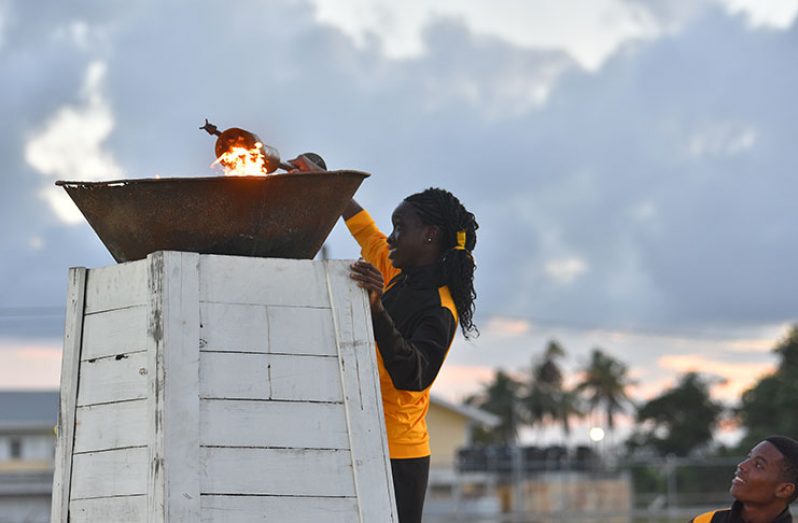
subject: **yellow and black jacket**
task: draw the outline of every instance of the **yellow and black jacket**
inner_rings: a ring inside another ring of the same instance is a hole
[[[735,501],[730,509],[713,511],[702,514],[692,519],[690,523],[744,523],[741,515],[742,511],[742,503]],[[792,518],[788,508],[771,521],[774,523],[792,523]]]
[[[430,456],[429,438],[425,418],[429,405],[429,390],[442,365],[457,329],[457,313],[448,288],[443,284],[440,266],[434,265],[400,271],[393,266],[388,258],[387,238],[377,227],[370,215],[364,210],[346,220],[346,225],[360,246],[363,258],[381,271],[385,283],[382,301],[386,314],[372,315],[375,339],[378,347],[377,356],[383,405],[389,449],[391,459],[405,459]]]

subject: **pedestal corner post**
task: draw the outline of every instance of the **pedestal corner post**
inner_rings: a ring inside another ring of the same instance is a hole
[[[342,384],[344,394],[360,523],[377,521],[394,523],[398,521],[382,403],[368,296],[349,276],[349,260],[324,261],[335,329]]]
[[[51,508],[51,522],[56,523],[68,523],[69,518],[68,514],[72,456],[75,426],[75,414],[83,322],[87,273],[87,268],[76,267],[69,269],[65,324],[65,333],[62,357],[59,400],[59,412],[56,430],[57,435],[52,501]]]
[[[163,251],[148,255],[148,287],[149,291],[147,348],[150,372],[149,383],[150,418],[152,425],[153,442],[150,449],[148,500],[148,518],[151,523],[164,523],[170,521],[200,521],[199,382],[199,254]]]

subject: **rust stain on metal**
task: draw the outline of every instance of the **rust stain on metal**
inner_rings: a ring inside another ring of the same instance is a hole
[[[96,182],[58,181],[56,185],[63,186],[118,263],[145,258],[151,252],[167,250],[226,255],[310,259],[317,253],[349,200],[368,174],[357,171],[325,171],[306,173],[290,173],[267,176],[227,176],[221,177],[144,179]]]

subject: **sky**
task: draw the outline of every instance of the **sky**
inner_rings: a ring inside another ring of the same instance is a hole
[[[82,0],[40,3],[0,0],[0,153],[5,158],[0,195],[0,388],[57,388],[68,266],[102,267],[114,261],[55,181],[212,175],[213,141],[197,129],[206,117],[221,127],[249,128],[288,158],[309,150],[322,154],[331,169],[357,169],[371,173],[356,195],[384,229],[401,198],[433,185],[451,190],[478,217],[476,321],[482,335],[471,342],[458,337],[434,390],[454,401],[478,391],[497,367],[524,375],[550,339],[558,339],[567,350],[566,368],[575,375],[596,346],[627,363],[636,384],[630,391],[639,402],[654,396],[689,370],[717,377],[712,394],[732,405],[747,386],[772,369],[777,360],[770,351],[794,321],[798,303],[794,273],[798,260],[793,199],[798,192],[797,103],[798,0],[437,0],[272,0],[128,2]],[[327,241],[333,258],[357,258],[357,247],[339,223]]]

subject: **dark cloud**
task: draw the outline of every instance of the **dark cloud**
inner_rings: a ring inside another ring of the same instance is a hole
[[[790,318],[798,304],[789,284],[796,261],[796,223],[790,216],[797,153],[791,143],[798,120],[792,99],[798,77],[789,58],[796,52],[796,31],[752,31],[740,20],[712,8],[675,34],[655,41],[627,44],[596,73],[582,71],[563,51],[522,50],[500,40],[476,36],[456,21],[437,19],[425,32],[426,53],[413,59],[389,60],[382,56],[376,39],[361,49],[336,29],[315,24],[311,7],[301,2],[248,2],[231,4],[178,2],[126,4],[83,2],[40,15],[31,4],[15,2],[0,50],[0,82],[3,86],[0,152],[6,160],[0,206],[3,227],[1,305],[62,305],[68,265],[101,266],[112,262],[87,225],[62,226],[37,194],[52,181],[33,171],[24,160],[25,141],[65,104],[81,104],[80,91],[88,64],[99,59],[108,65],[102,92],[115,117],[115,127],[105,146],[129,177],[208,175],[213,139],[196,129],[206,116],[219,125],[250,128],[288,157],[311,149],[323,154],[332,168],[355,168],[373,172],[358,197],[386,227],[391,209],[406,195],[433,184],[451,189],[476,213],[481,226],[477,251],[479,311],[611,325],[668,327],[778,322]],[[569,283],[556,282],[546,271],[547,264],[582,259],[586,268]],[[356,257],[354,244],[338,225],[329,242],[335,257]],[[0,324],[0,335],[29,333],[31,329]]]

